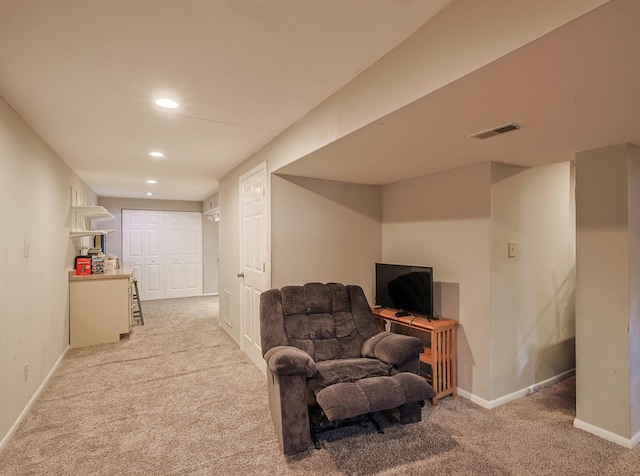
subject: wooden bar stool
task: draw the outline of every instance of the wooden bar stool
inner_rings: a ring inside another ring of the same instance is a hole
[[[143,314],[139,297],[139,293],[136,279],[133,280],[134,289],[133,300],[134,304],[133,317],[140,325],[144,325]]]

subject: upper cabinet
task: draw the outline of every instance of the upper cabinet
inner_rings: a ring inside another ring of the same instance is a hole
[[[98,229],[94,228],[94,221],[115,219],[116,218],[103,207],[99,206],[85,206],[81,207],[71,207],[71,237],[77,237],[103,235],[116,231],[113,229]]]

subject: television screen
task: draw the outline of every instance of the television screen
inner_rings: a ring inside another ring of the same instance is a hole
[[[411,314],[433,318],[433,272],[432,267],[400,265],[376,263],[376,292],[375,305],[401,311]]]

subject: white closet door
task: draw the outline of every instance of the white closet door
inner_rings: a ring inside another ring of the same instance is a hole
[[[132,267],[136,278],[140,286],[142,275],[143,251],[143,232],[144,234],[143,218],[140,213],[133,213],[129,210],[122,210],[122,262],[124,266]]]
[[[164,235],[165,219],[164,212],[154,211],[143,211],[143,215],[145,219],[145,230],[143,236],[143,251],[144,257],[142,290],[138,282],[141,300],[146,300],[161,299],[165,298],[165,286],[164,273],[165,269],[164,248]]]
[[[123,210],[122,217],[123,264],[133,267],[138,284],[141,300],[149,300],[202,295],[202,214],[198,212],[173,212],[138,210]]]
[[[141,300],[163,299],[165,295],[164,266],[164,211],[122,210],[122,229],[123,265],[133,267],[140,294]]]
[[[166,246],[166,297],[170,298],[202,295],[202,217],[201,213],[177,212],[166,212],[165,228]]]

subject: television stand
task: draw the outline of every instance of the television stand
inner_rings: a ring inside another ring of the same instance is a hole
[[[430,346],[420,356],[420,362],[429,365],[431,369],[431,375],[423,376],[432,386],[437,393],[432,399],[432,405],[437,405],[437,400],[447,395],[456,396],[456,326],[459,321],[443,318],[431,321],[424,317],[416,316],[410,314],[398,316],[396,310],[385,308],[372,308],[373,315],[379,319],[380,331],[384,331],[386,322],[418,330],[429,334],[430,340]]]

